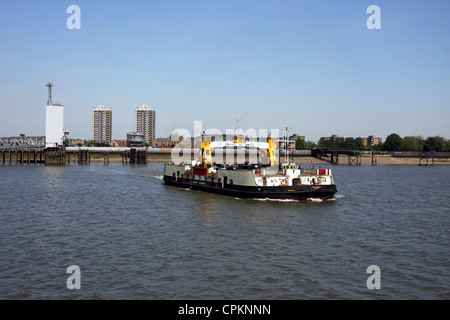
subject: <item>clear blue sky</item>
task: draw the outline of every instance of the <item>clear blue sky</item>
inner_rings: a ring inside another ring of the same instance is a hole
[[[46,82],[53,81],[53,101],[65,105],[65,127],[73,138],[91,138],[91,113],[93,108],[101,104],[113,109],[113,139],[126,139],[126,132],[134,130],[134,110],[143,104],[155,107],[157,114],[157,137],[167,137],[175,128],[185,128],[192,131],[194,120],[203,120],[203,129],[216,128],[223,131],[235,127],[235,119],[241,119],[242,129],[281,129],[287,126],[308,140],[316,141],[322,136],[338,135],[348,137],[375,135],[384,138],[394,132],[402,136],[414,135],[450,137],[450,1],[312,0],[272,0],[164,0],[146,1],[54,0],[50,1],[0,0],[0,136],[45,134],[45,107],[47,100]],[[369,30],[366,25],[368,5],[377,4],[381,10],[381,30]],[[81,30],[69,30],[65,24],[70,15],[65,11],[73,3],[81,8]]]

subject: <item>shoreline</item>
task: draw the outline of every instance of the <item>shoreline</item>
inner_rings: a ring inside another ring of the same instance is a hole
[[[376,165],[415,165],[419,166],[443,165],[450,165],[450,157],[435,157],[433,162],[431,158],[424,159],[417,156],[406,157],[402,156],[385,155],[376,155]],[[37,160],[42,161],[46,157],[40,152],[32,152],[12,151],[2,151],[0,161],[0,166],[5,165],[22,162],[31,164]],[[338,160],[338,164],[331,164],[328,157],[320,159],[307,155],[294,155],[290,157],[291,161],[298,164],[331,166],[338,165],[349,165],[349,158],[345,155],[341,155]],[[116,162],[129,163],[129,159],[124,158],[123,152],[107,152],[91,151],[89,157],[89,162],[105,162],[103,163]],[[168,162],[172,161],[171,152],[163,151],[165,152],[147,152],[146,158],[146,162]],[[370,154],[362,154],[354,164],[352,161],[351,165],[372,165],[372,158]],[[65,163],[70,164],[77,163],[79,159],[78,154],[70,152],[66,156]],[[284,157],[280,156],[280,163],[284,161]],[[248,155],[245,160],[249,160]],[[239,162],[236,158],[235,160]]]
[[[420,158],[416,157],[402,158],[404,157],[393,157],[389,155],[380,156],[380,154],[377,158],[377,165],[419,165]],[[300,157],[291,157],[292,161],[301,164],[328,165],[332,165],[331,163],[313,157],[307,156],[302,156]],[[154,158],[148,155],[147,160],[148,163],[155,162],[169,162],[171,161],[170,157],[160,157]],[[434,165],[450,165],[450,158],[434,158]],[[370,156],[361,156],[361,165],[371,165],[372,161]],[[103,154],[96,156],[92,156],[90,160],[92,162],[104,162]],[[349,165],[347,157],[344,156],[339,159],[339,163],[336,165]],[[110,155],[109,162],[121,162],[121,157],[119,156],[115,157]],[[428,161],[428,165],[431,165],[432,162],[430,158]],[[426,164],[426,161],[422,161],[421,164]]]
[[[394,157],[387,155],[382,156],[378,155],[376,161],[377,159],[377,165],[419,165],[420,158],[416,157],[402,158],[404,157]],[[324,164],[331,165],[331,163],[324,161],[311,157],[296,157],[295,162],[301,163],[320,164]],[[450,165],[450,158],[434,158],[434,165]],[[370,156],[361,156],[361,165],[371,165],[372,161]],[[339,159],[339,165],[348,165],[348,158],[344,156]],[[432,163],[431,159],[428,159],[428,166]],[[426,165],[426,161],[422,160],[421,163]]]

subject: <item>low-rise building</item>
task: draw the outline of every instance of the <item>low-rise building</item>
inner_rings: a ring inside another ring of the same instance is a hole
[[[363,144],[367,147],[373,146],[378,144],[382,142],[382,138],[371,136],[366,137],[368,138],[362,138],[363,140]]]
[[[318,143],[321,144],[326,141],[332,140],[336,141],[337,140],[344,140],[344,137],[341,137],[335,134],[329,137],[322,137],[320,138]]]
[[[86,143],[85,140],[79,139],[71,139],[70,142],[70,144],[74,146],[83,145]]]
[[[299,136],[296,134],[294,134],[288,138],[287,141],[287,149],[290,150],[295,150],[296,148],[296,142],[298,138],[305,140],[305,136]],[[279,144],[279,148],[280,150],[284,150],[286,145],[286,142],[284,138],[281,138]]]
[[[111,140],[110,146],[113,147],[126,147],[127,145],[127,140],[113,140],[112,142]]]
[[[181,142],[177,140],[173,140],[166,138],[158,138],[154,140],[153,139],[150,145],[151,147],[156,148],[172,148],[179,144]]]

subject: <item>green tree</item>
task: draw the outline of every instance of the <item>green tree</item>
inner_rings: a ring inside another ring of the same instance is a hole
[[[322,147],[327,148],[330,150],[335,150],[345,148],[345,142],[344,138],[340,137],[335,137],[337,138],[326,139],[328,140],[324,139],[319,140],[319,147]]]
[[[382,151],[384,148],[384,144],[381,142],[376,145],[374,145],[370,146],[369,150],[374,151]]]
[[[445,142],[443,138],[441,137],[436,136],[432,137],[428,137],[425,142],[423,146],[423,151],[432,151],[441,152],[444,148],[444,144]]]
[[[306,148],[306,144],[305,140],[300,137],[297,137],[295,144],[295,149],[298,150],[305,150]]]
[[[354,138],[352,137],[347,137],[341,145],[341,146],[343,149],[354,150],[356,149],[356,143]]]
[[[315,148],[316,146],[316,144],[314,142],[310,141],[306,141],[300,137],[297,137],[296,142],[296,147],[295,145],[296,150],[310,150]]]
[[[400,151],[401,149],[401,145],[402,139],[398,134],[394,133],[392,133],[387,137],[385,142],[383,146],[383,150],[386,151]]]
[[[305,145],[305,149],[307,150],[311,150],[317,147],[316,143],[315,143],[311,141],[306,141]]]
[[[444,141],[444,146],[442,151],[446,152],[450,152],[450,140],[446,141]]]
[[[92,146],[96,146],[96,145],[98,142],[94,140],[86,140],[86,146],[90,147]]]
[[[339,144],[339,145],[342,149],[355,150],[364,150],[365,148],[364,143],[363,145],[363,140],[361,137],[355,138],[351,137],[347,137],[344,141]]]
[[[423,149],[424,143],[424,139],[420,136],[409,136],[403,138],[401,144],[401,151],[422,151]]]
[[[355,140],[355,148],[356,146],[355,150],[365,150],[366,148],[364,144],[364,142],[362,138],[361,137],[357,137]]]

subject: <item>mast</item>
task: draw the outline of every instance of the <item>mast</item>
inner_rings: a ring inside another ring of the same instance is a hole
[[[52,106],[53,105],[52,98],[52,89],[53,85],[50,81],[47,85],[48,89],[48,100],[47,104],[48,106]]]
[[[237,133],[240,128],[240,120],[241,122],[242,118],[241,119],[237,119],[235,118],[236,125],[235,127],[235,131],[236,135]]]
[[[285,129],[284,146],[285,158],[285,162],[288,163],[289,163],[288,146],[289,141],[288,132],[293,128],[290,128],[286,127]]]

